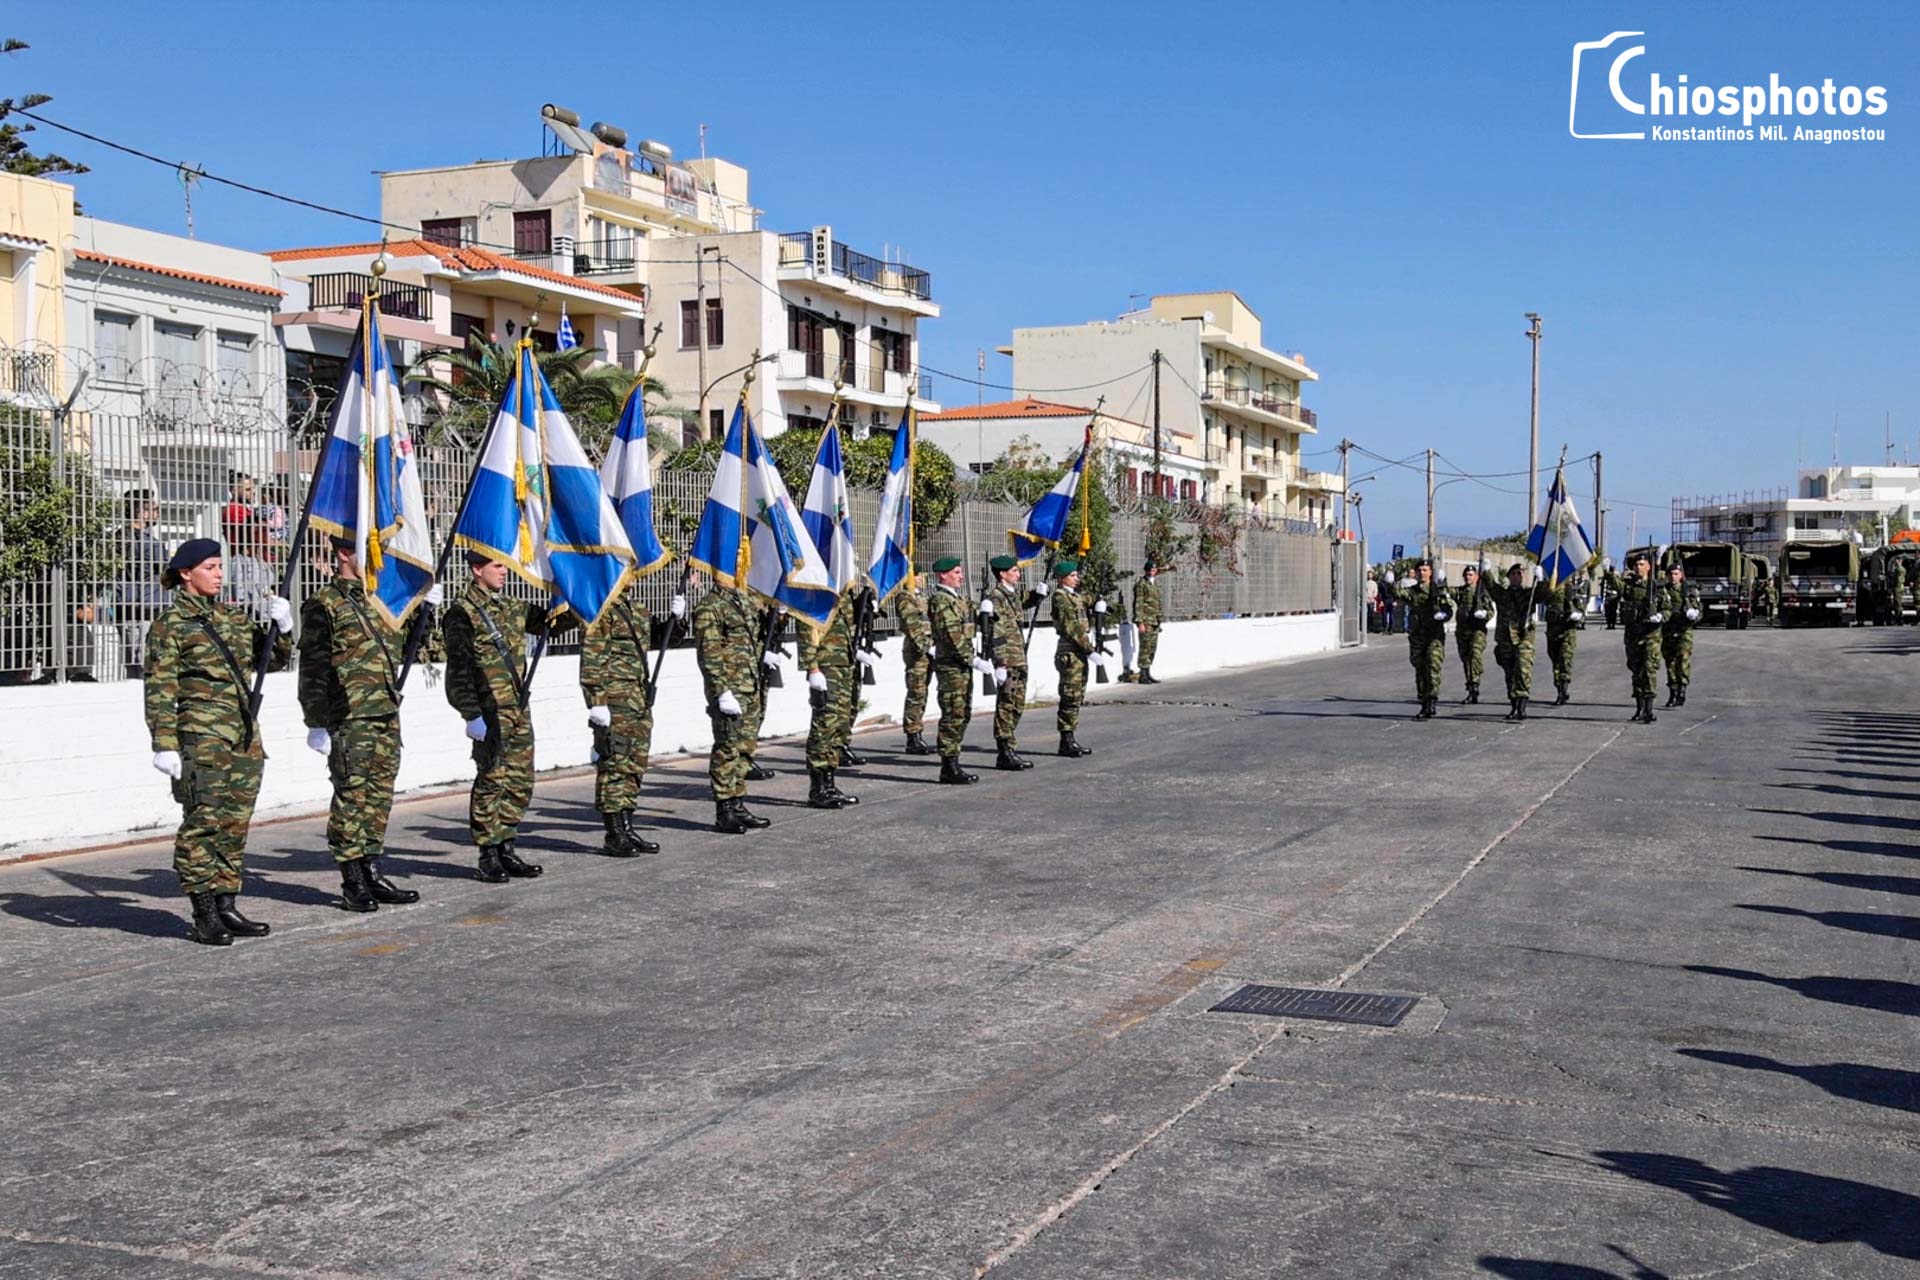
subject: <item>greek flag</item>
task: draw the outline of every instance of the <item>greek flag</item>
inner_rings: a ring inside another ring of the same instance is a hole
[[[823,558],[813,543],[753,423],[740,403],[734,412],[688,560],[723,585],[741,587],[782,606],[819,628],[827,622],[837,597]]]
[[[635,576],[644,576],[670,561],[671,553],[660,543],[655,529],[651,475],[650,448],[642,387],[638,382],[628,396],[599,471],[602,487],[616,508],[636,557]]]
[[[592,626],[635,569],[635,554],[619,516],[537,364],[530,339],[518,343],[516,368],[481,450],[481,459],[455,530],[455,545],[499,558],[530,584],[550,592],[579,618],[583,627]]]
[[[558,351],[565,351],[575,348],[580,345],[563,302],[556,342]]]
[[[1544,579],[1552,586],[1588,568],[1596,557],[1596,552],[1585,533],[1565,487],[1564,471],[1558,468],[1539,521],[1529,532],[1526,545],[1528,554],[1540,563]]]
[[[331,439],[312,488],[310,524],[331,535],[353,540],[371,605],[385,624],[398,631],[433,585],[435,557],[413,445],[374,308],[366,305],[334,411]]]
[[[1090,421],[1082,448],[1074,463],[1056,485],[1028,511],[1023,530],[1009,530],[1013,554],[1023,564],[1038,558],[1051,549],[1057,549],[1066,532],[1073,510],[1092,443],[1092,425]]]
[[[895,433],[892,453],[883,490],[870,553],[867,574],[875,589],[878,607],[882,607],[912,573],[912,529],[913,513],[911,458],[915,425],[910,408]]]

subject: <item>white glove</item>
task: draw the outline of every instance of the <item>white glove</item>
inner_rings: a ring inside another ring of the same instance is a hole
[[[1690,608],[1685,611],[1686,618],[1691,621],[1698,621],[1701,615],[1700,610],[1692,608]]]
[[[1489,616],[1488,612],[1483,609],[1474,611],[1473,617],[1479,620],[1486,620]]]
[[[313,751],[324,756],[330,754],[331,746],[331,739],[329,731],[324,728],[310,728],[306,737],[306,745]]]
[[[763,665],[769,668],[777,668],[780,664],[780,655],[772,651],[764,651],[762,658]]]
[[[605,705],[597,705],[588,708],[587,717],[590,725],[598,727],[610,727],[611,719],[610,708]]]
[[[1036,595],[1043,597],[1047,596],[1051,589],[1049,583],[1043,581],[1035,586],[1034,591]]]
[[[171,778],[177,780],[182,776],[183,767],[181,755],[176,751],[162,751],[152,754],[152,765],[154,769],[167,775]]]
[[[290,633],[293,629],[293,617],[290,602],[284,598],[276,595],[269,595],[266,601],[268,615],[274,627],[283,633]]]
[[[864,650],[856,649],[854,653],[855,660],[863,667],[871,668],[875,665],[874,656],[870,653]]]
[[[431,607],[438,607],[444,602],[444,588],[439,582],[435,582],[424,597],[424,602]]]
[[[670,615],[675,618],[684,620],[687,612],[687,600],[683,594],[676,594],[672,598],[669,608]]]
[[[743,713],[743,709],[734,694],[729,690],[723,690],[718,699],[716,704],[719,710],[723,715],[731,717],[740,717]]]
[[[1664,613],[1656,612],[1648,616],[1647,622],[1651,624],[1659,624],[1664,622],[1665,618]]]
[[[1107,602],[1103,599],[1098,599],[1094,606],[1094,612],[1103,615],[1108,611],[1108,607]]]
[[[1096,651],[1089,659],[1092,665],[1103,671],[1107,670],[1108,664],[1106,655]]]
[[[1007,681],[1009,673],[1007,668],[1003,666],[996,666],[994,669],[994,675],[997,681],[1004,683]]]
[[[1451,616],[1449,612],[1443,609],[1435,609],[1432,616],[1435,621],[1444,622],[1448,620]]]
[[[990,616],[994,615],[996,611],[994,603],[990,598],[984,598],[979,602],[978,613],[982,616]]]
[[[482,741],[487,737],[488,727],[485,716],[477,716],[465,723],[465,733],[473,741]]]
[[[808,687],[812,690],[822,692],[827,691],[828,685],[823,672],[816,670],[809,672],[807,679]]]
[[[974,657],[971,662],[972,669],[984,675],[993,675],[995,671],[993,664],[984,658]]]

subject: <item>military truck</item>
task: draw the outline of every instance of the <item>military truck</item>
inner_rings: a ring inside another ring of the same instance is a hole
[[[1910,612],[1911,596],[1920,568],[1920,543],[1902,542],[1876,548],[1867,556],[1861,575],[1861,588],[1858,609],[1861,619],[1878,625],[1896,625]],[[1897,562],[1901,571],[1901,599],[1896,599],[1894,587],[1894,569]]]
[[[1715,542],[1671,543],[1664,552],[1658,565],[1663,574],[1675,564],[1680,564],[1687,578],[1699,591],[1703,606],[1703,622],[1719,623],[1727,629],[1745,629],[1752,614],[1752,597],[1749,566],[1742,551],[1732,544]]]
[[[1789,541],[1783,545],[1780,570],[1778,626],[1820,625],[1845,627],[1854,621],[1857,604],[1857,585],[1860,574],[1859,546],[1851,540],[1825,540],[1817,541]]]

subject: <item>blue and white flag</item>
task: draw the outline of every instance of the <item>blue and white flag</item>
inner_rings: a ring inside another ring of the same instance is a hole
[[[330,441],[313,484],[310,525],[330,535],[352,539],[372,607],[386,625],[398,631],[434,584],[435,553],[426,515],[420,474],[399,393],[381,336],[376,311],[366,306],[335,407]]]
[[[659,541],[655,527],[651,475],[650,443],[641,383],[637,383],[627,398],[599,471],[602,486],[615,507],[636,555],[635,576],[643,576],[668,563],[672,554]]]
[[[913,501],[911,491],[914,423],[910,407],[894,437],[893,449],[883,490],[868,563],[867,575],[876,592],[876,607],[882,607],[913,572],[912,546]]]
[[[565,351],[575,348],[580,345],[563,301],[560,320],[556,340],[556,346],[559,351]]]
[[[826,625],[837,597],[822,555],[812,541],[743,403],[734,412],[688,560],[693,567],[704,570],[722,585],[742,587],[770,602],[780,604],[817,628]]]
[[[1563,469],[1557,470],[1539,521],[1529,532],[1526,547],[1529,554],[1541,564],[1543,577],[1552,587],[1589,567],[1597,554],[1582,527],[1577,513],[1566,490]]]
[[[854,548],[855,533],[848,500],[841,438],[837,423],[829,423],[822,432],[801,513],[803,524],[823,557],[832,591],[843,592],[855,585],[859,577]]]
[[[1093,439],[1091,420],[1081,450],[1073,464],[1052,489],[1028,510],[1023,530],[1009,530],[1013,554],[1023,564],[1039,558],[1051,549],[1057,550],[1066,533],[1073,511]]]
[[[635,554],[619,516],[537,364],[530,340],[518,344],[516,367],[493,424],[481,446],[481,460],[455,531],[455,545],[497,557],[529,583],[549,591],[578,617],[583,627],[592,626],[635,569]]]

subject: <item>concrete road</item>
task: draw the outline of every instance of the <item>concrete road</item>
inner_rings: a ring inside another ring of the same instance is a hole
[[[891,730],[862,738],[875,763],[842,779],[864,803],[838,816],[808,811],[795,747],[771,746],[764,834],[713,835],[699,766],[657,770],[644,816],[668,850],[638,863],[599,858],[588,778],[544,780],[523,843],[547,876],[496,888],[470,880],[461,796],[409,803],[396,812],[390,862],[425,901],[362,918],[336,910],[318,821],[255,829],[250,902],[275,936],[222,951],[188,945],[163,843],[0,870],[0,1276],[597,1277],[1449,1277],[1802,1280],[1920,1275],[1920,808],[1911,761],[1920,748],[1919,631],[1703,633],[1690,707],[1632,727],[1618,634],[1588,633],[1573,706],[1509,727],[1495,704],[1414,723],[1403,645],[1120,693],[1084,716],[1092,758],[993,774],[968,790],[930,786],[936,762],[896,754]],[[1420,996],[1392,1031],[1208,1011],[1249,981]],[[1049,744],[1051,713],[1033,711],[1029,746]]]

